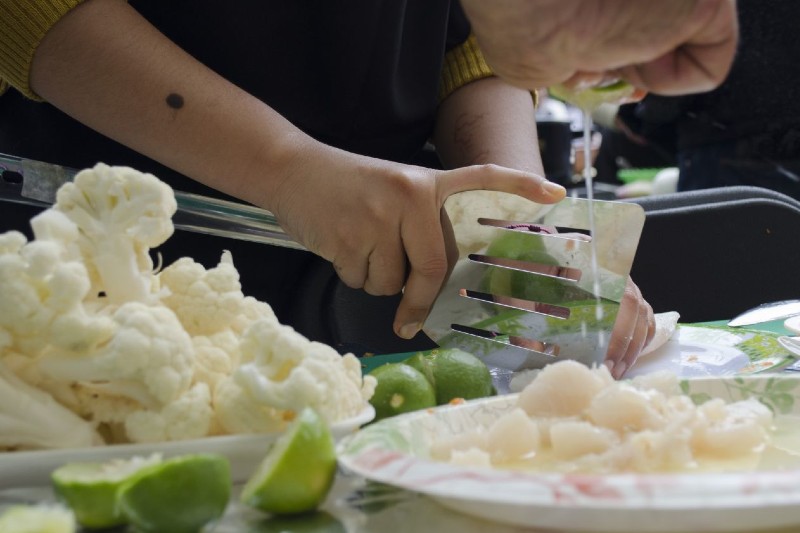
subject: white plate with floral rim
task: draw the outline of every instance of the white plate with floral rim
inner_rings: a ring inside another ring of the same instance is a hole
[[[774,528],[800,526],[800,466],[796,469],[719,473],[703,473],[587,475],[530,472],[463,466],[430,460],[432,442],[446,435],[459,434],[479,426],[486,426],[515,405],[517,395],[506,395],[402,415],[375,423],[344,439],[339,445],[339,461],[343,468],[367,479],[427,495],[447,507],[470,515],[511,525],[556,530],[619,533],[759,531]],[[682,390],[698,402],[713,396],[732,401],[755,396],[781,416],[800,416],[800,375],[757,375],[725,378],[700,378],[681,382]]]
[[[234,483],[245,482],[252,474],[280,433],[250,435],[224,435],[191,440],[140,444],[121,444],[86,448],[7,452],[0,452],[0,489],[37,486],[50,486],[50,475],[53,470],[69,462],[102,462],[115,459],[124,459],[136,456],[148,456],[157,452],[164,457],[195,453],[217,453],[227,457],[231,465],[231,472]],[[331,424],[331,431],[337,440],[346,437],[374,418],[375,414],[374,408],[368,402],[360,414],[354,417]]]
[[[705,326],[679,325],[672,337],[662,346],[648,354],[641,356],[633,366],[626,372],[625,377],[632,377],[662,370],[668,370],[684,378],[715,376],[747,375],[781,368],[795,361],[797,357],[782,346],[777,339],[780,334],[719,326]]]

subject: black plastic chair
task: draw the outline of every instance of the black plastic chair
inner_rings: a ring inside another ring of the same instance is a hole
[[[800,297],[800,202],[781,193],[756,187],[731,187],[678,193],[635,200],[646,210],[646,220],[631,275],[656,312],[680,311],[682,322],[695,322],[731,318],[748,308],[765,302]]]

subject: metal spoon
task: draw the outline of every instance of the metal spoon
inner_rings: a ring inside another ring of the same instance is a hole
[[[784,300],[763,304],[744,312],[728,322],[727,326],[736,327],[750,325],[781,319],[796,315],[800,315],[800,300]]]

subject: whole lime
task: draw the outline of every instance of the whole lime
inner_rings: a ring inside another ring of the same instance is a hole
[[[427,376],[434,388],[437,405],[447,404],[455,399],[462,399],[467,400],[492,396],[495,392],[490,371],[484,362],[473,354],[457,349],[439,349],[426,354],[420,353],[407,360],[406,364],[420,369],[422,374]]]
[[[388,417],[425,408],[434,407],[436,403],[436,397],[433,386],[421,372],[403,363],[387,363],[372,370],[369,374],[376,378],[377,382],[376,389],[370,401],[376,412],[375,421]]]

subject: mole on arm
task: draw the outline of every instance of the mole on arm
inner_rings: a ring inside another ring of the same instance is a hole
[[[170,93],[166,98],[166,102],[169,107],[176,110],[181,109],[184,105],[184,97],[177,93]]]

